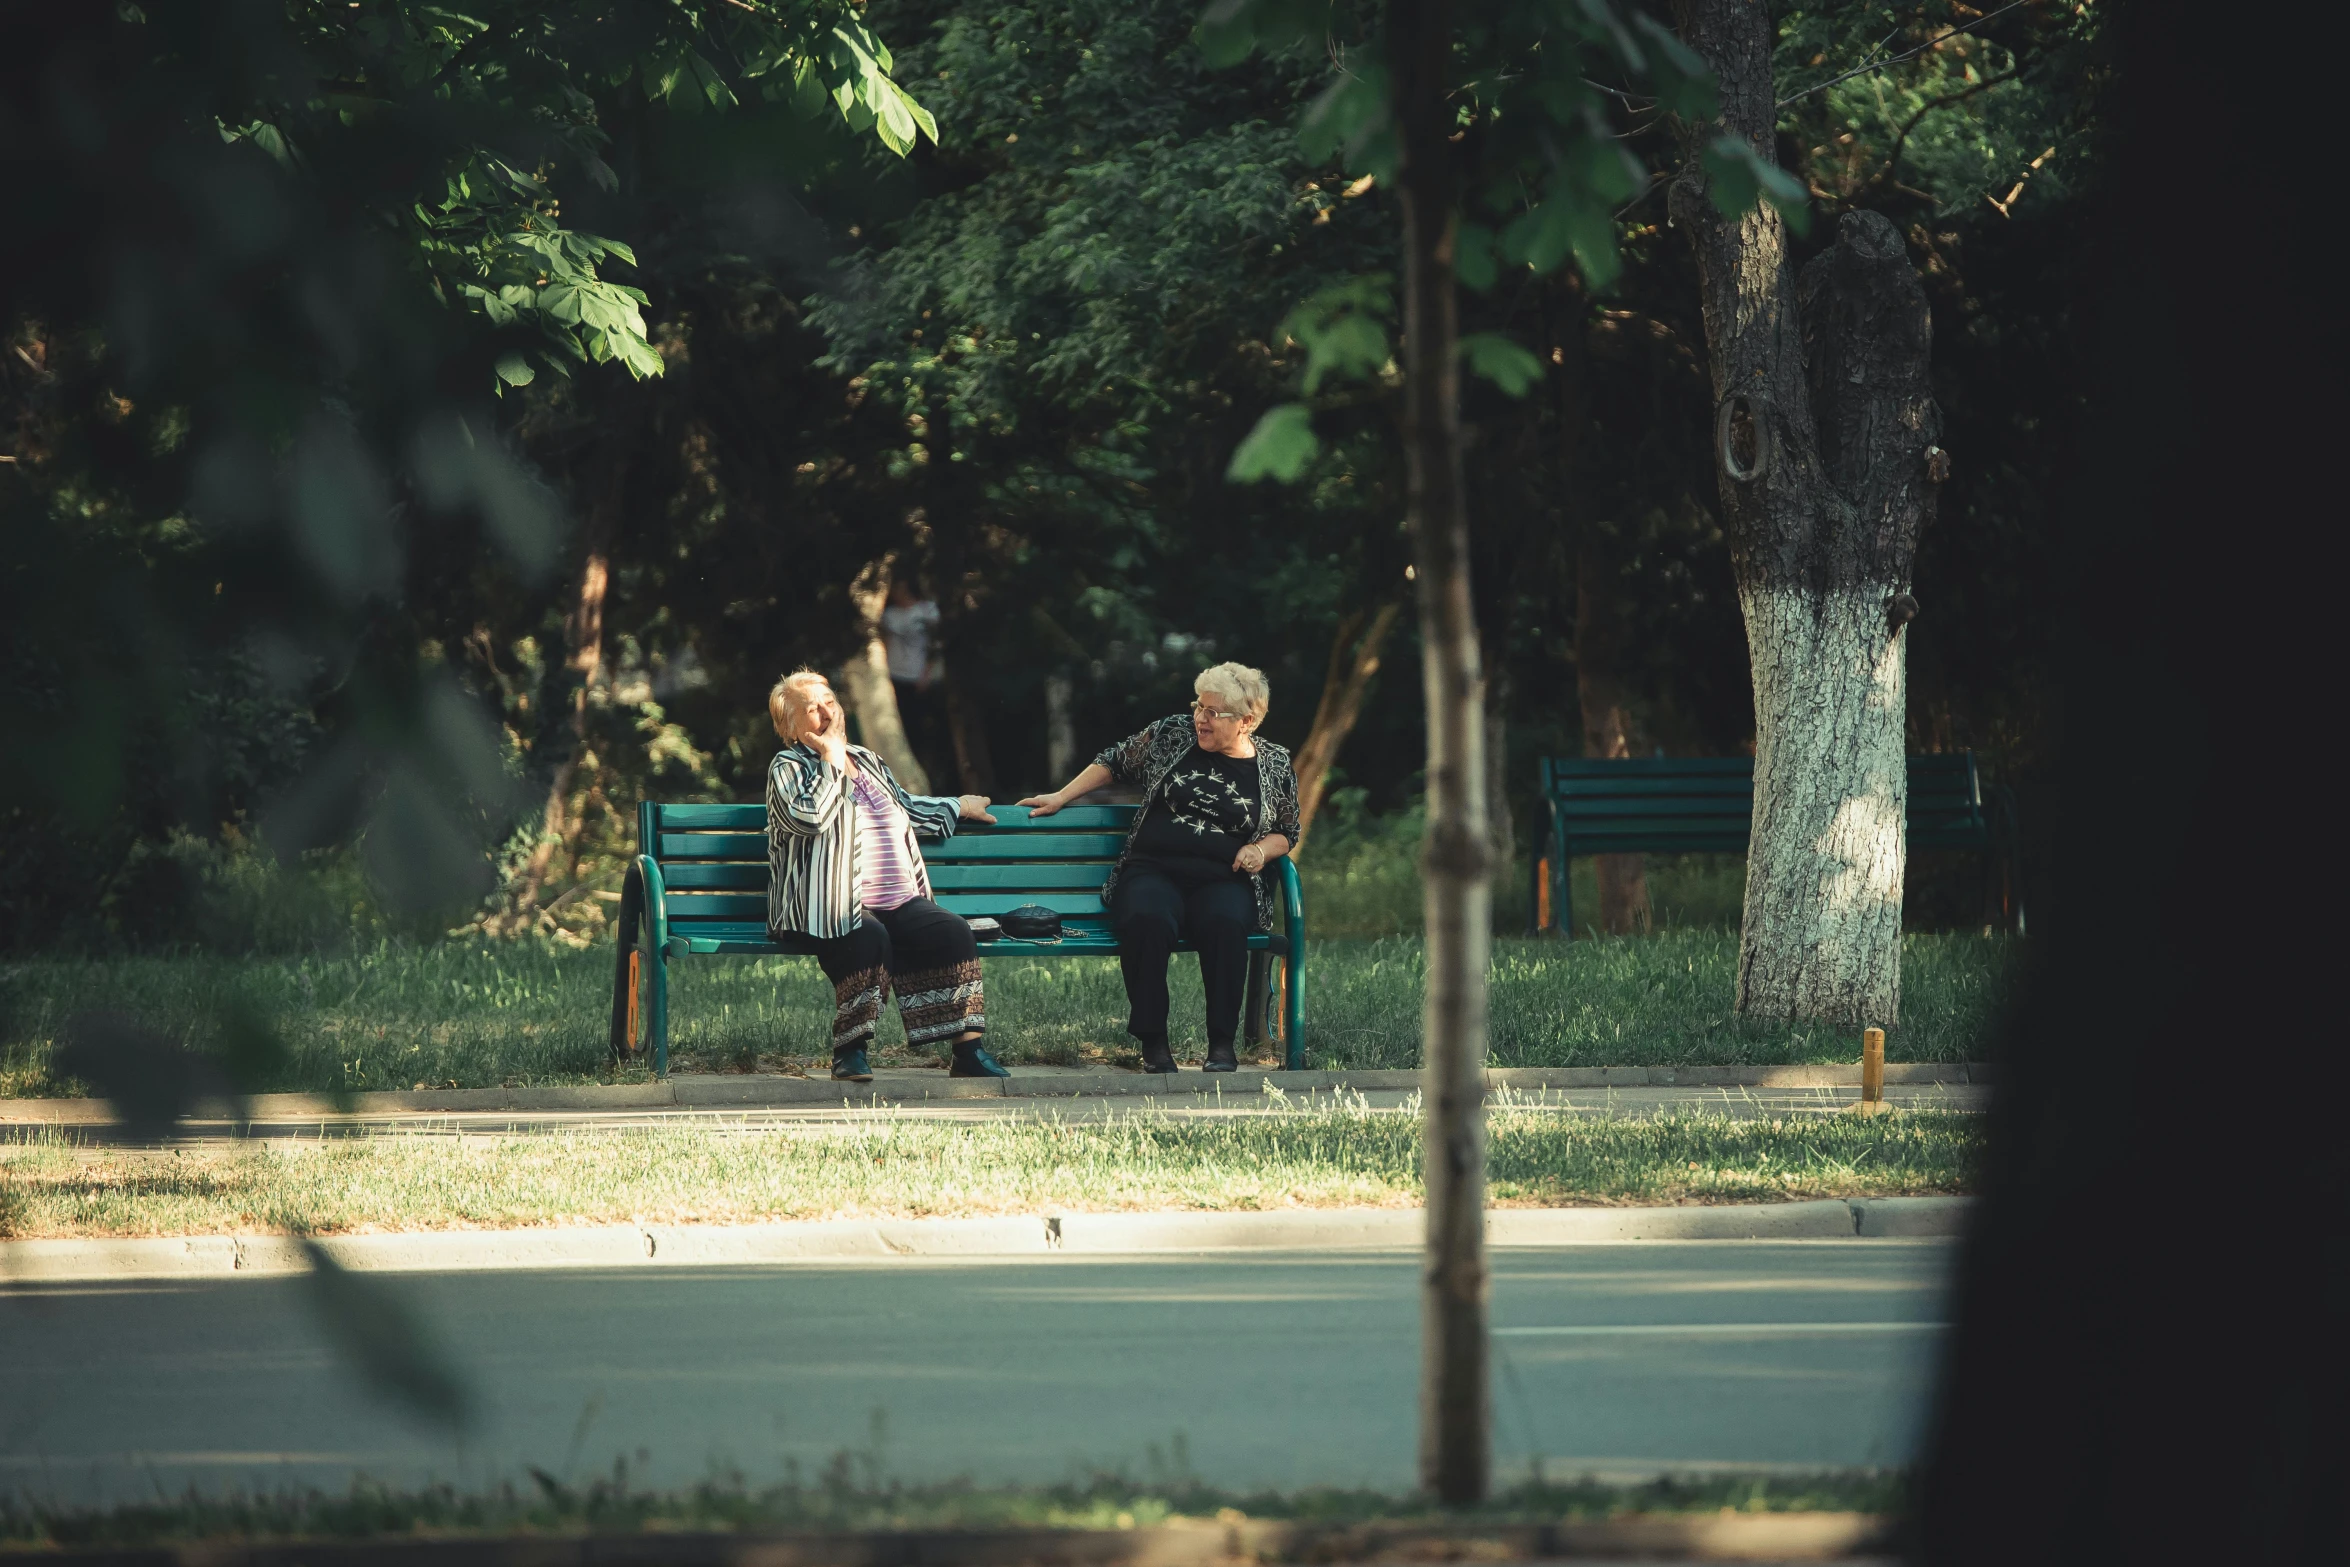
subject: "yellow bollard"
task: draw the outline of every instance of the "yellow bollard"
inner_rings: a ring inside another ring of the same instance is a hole
[[[1884,1030],[1872,1027],[1864,1030],[1861,1066],[1861,1090],[1858,1111],[1865,1116],[1883,1113],[1887,1108],[1883,1095],[1884,1073]]]

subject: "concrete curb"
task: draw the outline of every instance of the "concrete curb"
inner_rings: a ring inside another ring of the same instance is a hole
[[[1243,1071],[1215,1076],[1189,1071],[1162,1076],[1117,1071],[1021,1072],[1006,1079],[956,1079],[925,1070],[891,1073],[869,1085],[767,1075],[680,1075],[649,1083],[360,1093],[341,1106],[323,1094],[264,1094],[247,1100],[244,1113],[252,1120],[300,1120],[356,1116],[514,1112],[569,1112],[823,1104],[911,1103],[958,1099],[1233,1095],[1253,1099],[1270,1088],[1291,1096],[1340,1090],[1408,1091],[1420,1085],[1417,1071]],[[1493,1068],[1485,1074],[1488,1089],[1518,1092],[1661,1087],[1833,1089],[1859,1086],[1858,1065]],[[0,1124],[109,1125],[116,1117],[105,1099],[0,1099]],[[1973,1063],[1888,1063],[1884,1081],[1890,1086],[1985,1084],[1993,1080],[1989,1064]],[[234,1119],[239,1107],[224,1101],[197,1106],[198,1119]]]
[[[1410,1250],[1423,1243],[1423,1209],[1339,1209],[1222,1213],[1078,1213],[954,1219],[801,1221],[745,1225],[609,1225],[367,1234],[326,1238],[323,1246],[343,1265],[357,1271],[390,1272],[758,1265],[786,1263],[1252,1250]],[[1489,1209],[1486,1237],[1496,1248],[1706,1240],[1847,1240],[1878,1237],[1946,1237],[1961,1233],[1973,1199],[1925,1196],[1703,1207]],[[0,1240],[0,1284],[281,1275],[307,1270],[299,1245],[285,1236],[203,1236],[179,1238]]]
[[[1373,1562],[1526,1562],[1574,1559],[1791,1562],[1856,1559],[1896,1544],[1893,1520],[1862,1513],[1655,1514],[1539,1523],[1391,1522],[1361,1524],[1190,1520],[1128,1530],[1023,1528],[770,1533],[646,1533],[633,1535],[392,1538],[357,1541],[209,1541],[145,1547],[68,1548],[43,1559],[156,1567],[312,1567],[531,1563],[538,1567],[667,1567],[924,1567],[953,1562],[978,1567],[1217,1567],[1240,1563]]]

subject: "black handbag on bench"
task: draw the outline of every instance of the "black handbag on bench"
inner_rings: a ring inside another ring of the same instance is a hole
[[[1031,904],[1018,907],[1004,913],[998,917],[1004,936],[1025,940],[1058,940],[1063,935],[1061,917],[1054,911],[1041,905]]]

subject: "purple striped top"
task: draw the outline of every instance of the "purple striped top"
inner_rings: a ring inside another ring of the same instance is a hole
[[[890,791],[867,770],[857,770],[852,786],[858,817],[860,874],[857,899],[863,907],[880,910],[894,909],[928,890],[908,818]]]

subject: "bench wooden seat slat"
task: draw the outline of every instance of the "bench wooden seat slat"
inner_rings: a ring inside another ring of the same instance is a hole
[[[1014,891],[944,894],[937,899],[940,906],[967,917],[998,916],[1017,908],[1033,904],[1047,908],[1065,918],[1106,917],[1097,890],[1076,892],[1060,891]]]
[[[1647,758],[1616,760],[1543,758],[1538,766],[1545,823],[1535,842],[1534,929],[1573,928],[1567,867],[1574,854],[1743,852],[1748,848],[1752,815],[1753,763],[1751,758]],[[1972,752],[1919,754],[1907,758],[1905,833],[1910,848],[1974,850],[1985,854],[1987,894],[1995,871],[1999,911],[2020,931],[2023,917],[2016,888],[2012,794],[1983,790]]]
[[[646,1039],[657,1073],[667,1071],[667,963],[689,956],[806,956],[816,951],[809,937],[767,931],[768,845],[764,804],[644,804],[639,809],[640,853],[623,885],[611,1036],[616,1056],[636,1049],[641,980]],[[998,805],[996,824],[964,823],[954,839],[921,846],[939,905],[968,918],[998,916],[1023,905],[1042,905],[1062,915],[1064,935],[1054,942],[993,936],[977,943],[982,956],[1010,954],[1114,955],[1120,950],[1098,893],[1122,847],[1137,806],[1076,806],[1038,821],[1023,807]],[[1285,858],[1273,866],[1284,910],[1283,929],[1249,936],[1248,949],[1271,955],[1279,974],[1281,1037],[1290,1067],[1303,1066],[1303,907],[1295,865]]]

